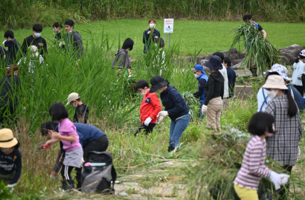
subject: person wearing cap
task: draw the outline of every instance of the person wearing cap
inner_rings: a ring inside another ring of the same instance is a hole
[[[267,155],[272,159],[276,161],[290,174],[293,167],[296,163],[298,155],[298,150],[299,142],[302,137],[303,130],[302,125],[301,119],[299,114],[297,106],[292,96],[291,91],[287,87],[282,77],[278,75],[270,75],[263,86],[267,90],[267,94],[271,99],[268,103],[265,112],[271,114],[275,119],[275,127],[276,133],[274,137],[266,138],[267,144]],[[280,199],[286,199],[285,189],[283,187],[279,192]],[[290,188],[288,184],[286,188]],[[283,92],[286,91],[286,94]]]
[[[35,24],[33,27],[33,34],[24,39],[23,43],[21,47],[22,51],[25,53],[23,54],[27,54],[28,48],[31,45],[35,45],[38,49],[38,51],[43,57],[46,52],[47,54],[47,44],[46,40],[42,37],[41,38],[41,33],[43,29],[42,25],[40,24]]]
[[[19,94],[21,91],[21,82],[19,76],[18,78],[19,69],[17,65],[13,64],[7,69],[7,70],[4,77],[2,79],[0,85],[1,83],[0,98],[0,123],[3,123],[4,120],[16,120],[16,118],[15,114],[19,103],[18,98]]]
[[[263,39],[265,40],[267,36],[267,35],[266,31],[262,28],[263,27],[254,21],[253,20],[251,15],[249,14],[243,16],[243,20],[245,23],[249,23],[251,25],[256,29],[263,34]],[[252,76],[257,76],[257,67],[254,62],[253,59],[249,61],[248,66],[249,67],[252,74]],[[246,50],[247,48],[247,43],[246,45]]]
[[[69,94],[68,99],[68,101],[66,105],[70,104],[75,108],[76,108],[74,117],[73,118],[73,122],[77,122],[87,124],[88,119],[89,109],[87,105],[82,102],[78,93],[72,92],[74,93]]]
[[[6,186],[9,187],[14,187],[17,183],[21,176],[22,166],[22,157],[21,153],[19,149],[20,144],[14,136],[12,130],[7,128],[3,128],[5,129],[0,129],[0,182],[3,181]],[[11,192],[14,189],[12,188]]]
[[[204,117],[205,116],[201,113],[201,109],[204,103],[205,99],[204,97],[205,93],[205,86],[208,80],[208,76],[207,78],[206,74],[203,69],[203,66],[199,64],[198,64],[196,65],[195,65],[193,69],[192,69],[194,73],[195,78],[198,80],[198,91],[192,94],[195,98],[199,98],[200,106],[199,112],[199,116],[202,120]]]
[[[116,54],[115,53],[115,58],[112,64],[113,70],[116,65],[117,67],[119,72],[124,68],[128,69],[127,70],[127,72],[130,76],[131,65],[128,53],[129,50],[130,52],[133,48],[134,42],[132,39],[128,38],[124,41],[122,48],[118,50]]]
[[[161,76],[158,75],[151,78],[150,82],[152,86],[151,87],[150,92],[154,92],[159,93],[162,101],[163,106],[165,107],[165,111],[160,111],[159,114],[158,122],[160,122],[168,115],[171,120],[170,129],[169,145],[168,150],[169,152],[175,150],[175,148],[179,147],[179,141],[184,131],[187,127],[189,123],[190,119],[190,114],[189,109],[184,99],[174,86],[169,85],[168,81]]]
[[[79,137],[79,142],[81,143],[84,153],[84,160],[86,161],[89,152],[94,151],[102,152],[107,150],[109,142],[106,134],[95,126],[85,124],[77,123],[73,123],[76,128],[76,131]],[[60,148],[56,162],[56,163],[53,168],[53,170],[50,176],[51,178],[55,178],[58,173],[62,170],[63,166],[63,162],[65,155],[65,150],[63,150],[63,145],[61,141],[60,143]],[[41,127],[40,131],[43,136],[47,136],[50,140],[51,139],[51,135],[49,131],[53,131],[58,132],[58,124],[57,122],[47,121],[42,124]],[[80,168],[76,168],[76,172],[77,188],[81,188],[81,172]],[[66,188],[66,184],[67,183],[63,182],[63,188]]]
[[[42,64],[44,61],[44,60],[43,56],[39,54],[38,48],[34,45],[30,45],[29,48],[29,52],[31,52],[30,56],[28,57],[22,57],[18,62],[17,65],[21,68],[28,67],[28,69],[27,69],[29,73],[34,73],[35,68],[42,66]],[[27,58],[28,58],[30,59],[28,60]]]
[[[223,61],[223,64],[224,66],[227,70],[228,83],[229,89],[229,97],[227,98],[232,98],[234,96],[234,92],[236,79],[236,75],[235,71],[231,68],[231,62],[230,58],[226,57],[225,57]]]
[[[65,21],[65,29],[67,33],[66,40],[65,49],[71,52],[72,50],[72,56],[75,58],[80,59],[83,54],[84,49],[83,46],[82,38],[78,32],[74,30],[74,21],[69,19],[70,20]]]
[[[299,110],[304,110],[304,105],[302,96],[300,94],[297,89],[293,86],[289,84],[291,80],[292,79],[288,77],[288,71],[286,67],[282,65],[278,64],[274,64],[271,69],[272,70],[267,71],[267,74],[265,80],[267,80],[269,75],[279,75],[283,78],[288,89],[290,90],[293,97],[298,106]],[[267,90],[261,87],[258,92],[257,95],[258,108],[257,111],[260,112],[264,112],[268,102],[271,100],[268,96],[267,94]]]
[[[144,51],[142,52],[147,53],[151,45],[151,43],[154,43],[155,39],[160,38],[160,33],[156,28],[155,30],[156,24],[156,20],[152,18],[148,21],[149,28],[147,29],[149,30],[145,30],[143,34],[143,37]]]
[[[14,38],[14,32],[10,30],[9,30],[4,33],[4,36],[6,39],[3,43],[4,46],[8,48],[8,49],[5,60],[6,61],[6,65],[9,66],[11,64],[15,64],[19,58],[20,57],[18,53],[19,53],[20,45],[18,41]]]
[[[213,55],[210,59],[209,61],[205,62],[205,66],[211,69],[211,73],[205,88],[206,89],[205,96],[205,101],[203,106],[201,110],[202,114],[207,113],[207,120],[208,128],[212,128],[215,130],[221,130],[220,121],[221,112],[223,107],[223,100],[222,102],[224,91],[224,79],[222,75],[219,71],[223,68],[222,63],[222,61],[220,57],[216,55]]]
[[[293,65],[294,70],[292,76],[292,83],[297,90],[298,90],[302,97],[304,93],[304,87],[302,81],[302,76],[305,72],[305,49],[301,51],[298,57]]]
[[[226,67],[224,65],[224,54],[221,52],[215,52],[213,55],[219,56],[221,59],[222,64],[222,68],[219,71],[222,75],[224,79],[224,89],[223,100],[223,104],[225,104],[225,99],[229,98],[229,87],[228,76]]]

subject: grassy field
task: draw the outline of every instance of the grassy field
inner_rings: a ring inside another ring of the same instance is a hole
[[[174,32],[171,36],[171,44],[175,44],[179,45],[181,55],[192,55],[200,50],[202,50],[199,54],[204,55],[218,51],[229,50],[232,43],[232,30],[238,27],[241,22],[220,22],[198,21],[192,21],[176,20],[174,23]],[[132,38],[135,42],[134,50],[130,53],[131,57],[137,57],[142,55],[143,49],[142,39],[144,30],[148,28],[148,20],[112,20],[110,21],[98,21],[86,24],[76,24],[75,28],[81,35],[85,44],[92,39],[98,44],[101,42],[101,36],[103,31],[109,37],[109,41],[112,45],[111,52],[115,53],[124,40],[128,37]],[[275,47],[280,48],[294,44],[304,45],[303,37],[304,27],[297,23],[274,23],[262,22],[261,25],[266,31],[268,35],[268,38]],[[15,37],[21,44],[24,38],[32,34],[31,30],[24,29],[20,30],[15,30]],[[45,27],[41,35],[48,40],[49,49],[54,38],[54,34],[51,27]],[[157,20],[157,28],[161,33],[161,37],[164,37],[163,30],[163,20]],[[4,35],[4,31],[0,31],[0,36]],[[168,42],[168,36],[167,34],[166,42]],[[241,50],[243,50],[244,46],[241,46]]]

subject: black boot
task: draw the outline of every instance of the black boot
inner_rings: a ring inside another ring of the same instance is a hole
[[[67,189],[68,191],[68,185],[66,180],[62,180],[62,189],[66,191]]]
[[[168,148],[168,152],[170,152],[174,150],[175,148],[176,147],[169,146]]]
[[[75,180],[67,180],[68,184],[68,186],[69,190],[73,191],[74,188],[75,190],[74,181]]]
[[[81,180],[76,180],[77,182],[77,190],[80,191],[81,191]]]

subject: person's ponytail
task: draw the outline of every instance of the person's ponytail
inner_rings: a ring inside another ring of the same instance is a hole
[[[287,93],[288,103],[288,114],[290,117],[290,118],[295,116],[298,112],[298,109],[294,99],[292,96],[292,94],[289,88]]]

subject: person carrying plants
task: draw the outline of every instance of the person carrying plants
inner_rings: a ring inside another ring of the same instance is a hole
[[[139,92],[143,97],[143,99],[140,108],[141,127],[139,129],[134,135],[136,136],[144,127],[145,131],[146,136],[147,135],[152,132],[154,127],[155,127],[158,117],[158,113],[160,112],[162,107],[157,95],[155,93],[151,93],[150,91],[149,84],[146,80],[140,80],[136,83],[135,88],[135,90]]]
[[[243,16],[243,20],[245,23],[249,23],[251,25],[260,32],[262,32],[263,36],[264,41],[265,40],[267,36],[267,35],[266,31],[262,28],[262,26],[257,23],[256,22],[252,20],[252,16],[249,14]],[[248,66],[249,67],[252,74],[252,76],[257,76],[257,67],[253,60],[253,59],[249,61]],[[246,43],[246,50],[247,48],[247,41],[245,41]]]
[[[143,36],[144,51],[142,52],[147,53],[151,45],[151,43],[154,43],[155,39],[160,38],[160,33],[156,28],[155,30],[156,24],[156,23],[155,19],[151,18],[148,22],[149,26],[149,29],[144,31]]]
[[[86,161],[87,160],[87,156],[89,152],[94,151],[102,152],[107,150],[109,142],[106,134],[95,126],[85,124],[77,123],[73,123],[76,128],[76,131],[79,137],[79,142],[81,143],[84,153],[84,160]],[[56,163],[53,168],[53,170],[50,176],[51,178],[55,178],[59,171],[63,170],[63,161],[65,157],[65,150],[63,149],[63,145],[61,141],[60,144],[60,148],[56,162]],[[49,131],[53,131],[57,132],[58,130],[58,124],[57,122],[47,121],[42,124],[41,127],[40,131],[43,136],[47,136],[50,140],[52,136]],[[81,168],[76,168],[77,189],[81,188]],[[66,185],[64,181],[63,184],[63,188],[66,188]]]
[[[205,87],[208,80],[208,76],[207,78],[206,74],[203,69],[203,66],[199,64],[196,64],[192,70],[194,73],[195,78],[198,80],[198,91],[192,94],[195,98],[199,98],[200,106],[199,112],[199,116],[202,120],[204,118],[204,114],[201,113],[201,109],[205,101],[205,97],[204,99],[205,93]]]
[[[126,68],[127,70],[128,75],[130,75],[131,65],[128,53],[129,50],[130,52],[133,48],[134,42],[132,39],[128,38],[124,41],[122,48],[118,50],[116,54],[115,53],[115,58],[112,64],[113,70],[116,65],[118,68],[117,72],[118,70],[119,74],[123,68]]]
[[[8,49],[5,60],[6,61],[6,65],[9,66],[11,64],[16,64],[17,60],[19,60],[19,55],[18,55],[20,47],[20,45],[18,41],[14,38],[14,32],[10,30],[9,30],[4,33],[4,36],[6,39],[3,43],[4,46],[9,48]]]
[[[223,63],[223,64],[227,70],[228,81],[229,91],[229,97],[227,98],[232,98],[234,96],[234,92],[236,79],[236,75],[235,71],[231,68],[231,62],[230,58],[226,57],[225,56]]]
[[[234,189],[238,197],[242,200],[259,200],[257,191],[260,181],[262,177],[269,178],[274,185],[276,190],[280,189],[280,185],[285,185],[288,181],[289,175],[283,174],[279,174],[275,172],[270,170],[265,164],[266,156],[266,148],[267,144],[266,142],[266,138],[271,138],[276,133],[276,129],[274,128],[275,118],[271,115],[267,113],[259,112],[252,116],[248,126],[248,131],[252,136],[250,140],[247,145],[243,158],[242,164],[240,169],[234,181]]]
[[[211,73],[205,87],[205,100],[201,110],[202,114],[208,113],[207,114],[207,122],[208,128],[211,128],[215,130],[221,130],[220,121],[221,112],[223,107],[223,100],[222,102],[224,91],[224,79],[222,75],[219,71],[223,68],[221,59],[218,55],[213,55],[210,59],[209,61],[205,62],[205,66],[211,69]]]
[[[73,118],[73,122],[77,122],[87,124],[88,119],[89,109],[87,105],[82,102],[78,93],[72,92],[74,93],[70,93],[68,97],[68,101],[66,105],[72,104],[71,105],[75,108],[76,108],[74,117]]]
[[[47,54],[47,44],[46,40],[42,37],[41,38],[41,33],[43,29],[42,25],[40,24],[35,24],[33,27],[33,34],[24,39],[23,43],[21,48],[25,55],[26,53],[27,55],[28,47],[31,45],[35,45],[38,49],[38,51],[43,57],[46,52]]]
[[[163,106],[166,107],[164,111],[159,112],[158,122],[160,122],[165,118],[163,117],[169,116],[171,120],[170,128],[170,132],[168,152],[175,150],[175,148],[179,147],[179,141],[184,131],[187,127],[189,123],[190,119],[190,114],[189,109],[185,101],[182,96],[177,90],[174,86],[169,85],[168,81],[161,76],[158,75],[151,78],[150,82],[152,86],[149,92],[155,92],[159,93],[162,101]]]
[[[305,49],[301,51],[298,57],[293,65],[294,70],[292,76],[292,83],[297,90],[298,90],[302,97],[304,93],[304,88],[302,80],[302,76],[305,72]]]
[[[68,52],[71,52],[72,50],[72,57],[78,59],[80,59],[83,55],[84,48],[83,45],[82,38],[78,32],[74,30],[74,21],[69,19],[65,21],[65,29],[67,33],[65,41],[65,47]],[[61,45],[60,46],[61,48]]]
[[[271,114],[275,119],[275,125],[276,135],[271,138],[266,138],[267,142],[267,155],[272,159],[276,161],[289,173],[291,173],[293,167],[296,163],[298,155],[299,147],[299,142],[302,137],[303,130],[301,120],[297,106],[292,96],[291,91],[287,87],[282,77],[277,75],[270,75],[267,80],[263,87],[268,90],[268,95],[271,99],[268,103],[265,112]],[[280,200],[288,199],[287,194],[283,187],[279,192]],[[289,189],[289,185],[285,188]],[[285,93],[282,91],[288,91]]]
[[[303,98],[296,88],[288,83],[292,82],[291,81],[291,78],[288,77],[288,71],[286,67],[282,65],[278,64],[274,64],[271,69],[272,70],[267,71],[266,77],[265,80],[267,80],[270,74],[271,75],[279,75],[283,78],[288,89],[290,90],[293,97],[298,106],[299,110],[304,110],[304,105]],[[264,112],[268,102],[271,100],[269,96],[266,94],[268,94],[267,90],[261,87],[258,92],[257,95],[258,108],[257,111],[260,112]]]
[[[60,141],[63,143],[63,148],[65,151],[65,156],[63,162],[63,169],[61,171],[63,178],[62,184],[64,189],[68,189],[73,190],[74,188],[74,181],[71,176],[71,171],[72,173],[73,168],[80,168],[81,166],[83,155],[83,150],[80,142],[79,141],[79,137],[76,131],[76,127],[68,118],[68,112],[65,107],[62,103],[55,103],[50,107],[49,112],[52,117],[52,121],[56,121],[59,122],[58,128],[59,132],[54,132],[53,130],[49,130],[52,139],[48,140],[44,146],[49,146],[54,143]]]
[[[13,188],[17,183],[20,178],[22,169],[22,157],[20,152],[19,149],[20,144],[14,136],[13,138],[13,133],[11,129],[5,128],[4,129],[0,129],[0,183],[2,180],[7,187],[11,187],[11,193],[13,190]]]

